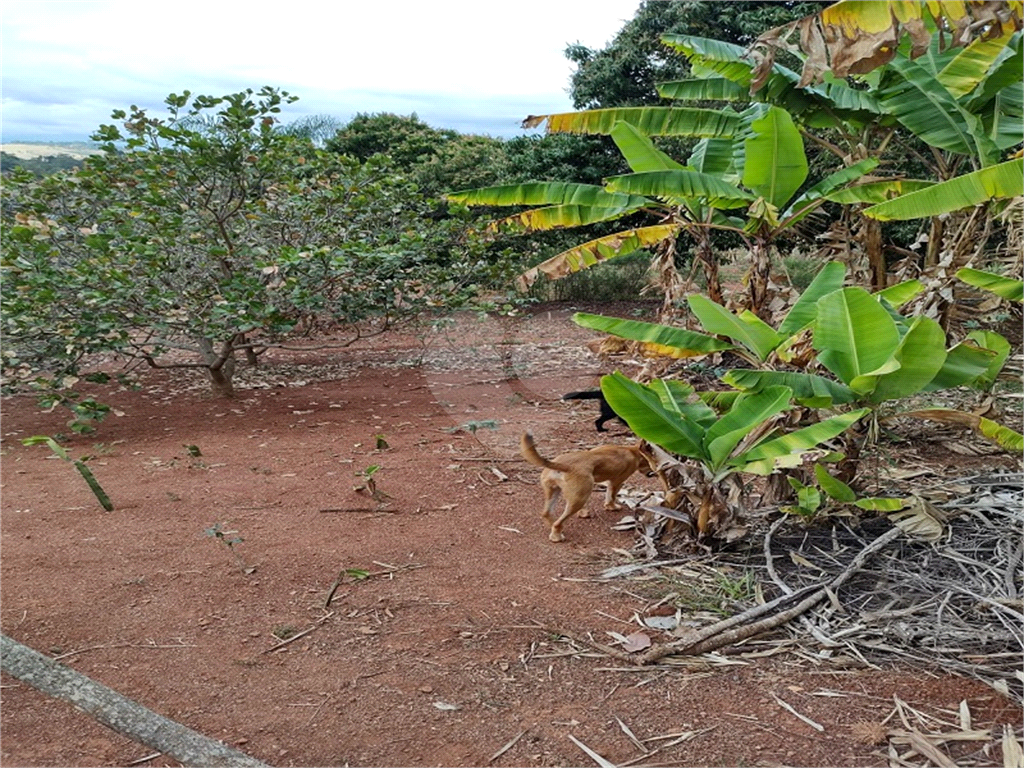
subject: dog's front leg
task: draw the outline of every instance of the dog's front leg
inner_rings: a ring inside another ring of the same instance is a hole
[[[604,505],[605,509],[613,511],[621,509],[620,505],[617,502],[618,493],[621,487],[621,484],[617,484],[613,481],[607,481],[606,486],[605,504]]]

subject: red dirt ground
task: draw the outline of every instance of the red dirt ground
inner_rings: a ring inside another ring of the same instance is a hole
[[[518,435],[529,427],[544,454],[629,437],[618,428],[609,439],[593,431],[596,405],[559,402],[561,393],[593,385],[603,365],[581,346],[592,334],[569,323],[567,307],[515,321],[468,321],[425,339],[393,334],[346,349],[268,358],[231,401],[209,398],[201,380],[164,372],[144,373],[141,390],[95,389],[123,415],[108,417],[95,435],[65,442],[73,456],[95,455],[89,464],[116,506],[105,513],[71,466],[18,439],[65,430],[66,413],[42,414],[24,397],[3,401],[2,631],[169,717],[273,765],[484,765],[508,741],[525,734],[491,765],[591,765],[569,734],[618,765],[644,755],[619,726],[622,721],[650,750],[673,740],[653,738],[696,730],[696,736],[652,755],[644,764],[858,766],[887,764],[884,747],[865,737],[893,710],[893,695],[928,712],[953,711],[966,698],[977,727],[1021,720],[1020,708],[977,681],[906,670],[834,669],[785,655],[727,666],[635,669],[607,657],[579,653],[534,623],[607,642],[649,604],[624,581],[593,578],[633,543],[631,534],[609,528],[620,516],[604,512],[567,524],[565,544],[550,544],[539,520],[538,471],[518,459]],[[0,760],[4,766],[126,766],[152,753],[84,715],[4,675],[0,716]],[[355,490],[358,472],[376,463],[376,487],[391,498],[383,509]],[[233,549],[252,573],[245,574],[227,547],[203,533],[217,523],[245,539]],[[343,568],[381,574],[343,582],[326,612],[326,594]],[[825,727],[820,733],[781,708],[775,696]],[[314,631],[272,653],[280,635],[312,627]],[[161,755],[146,765],[176,765]],[[376,434],[390,447],[376,451]]]

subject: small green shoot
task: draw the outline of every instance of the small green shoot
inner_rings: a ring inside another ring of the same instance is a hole
[[[389,450],[390,446],[386,440],[383,434],[375,434],[375,440],[376,450]]]
[[[202,452],[198,446],[193,444],[183,444],[185,448],[191,457],[198,457],[202,456]]]
[[[225,529],[226,524],[218,523],[214,523],[212,526],[204,531],[206,536],[217,539],[230,551],[241,571],[246,575],[250,575],[256,570],[255,566],[247,566],[239,553],[235,550],[235,546],[242,543],[244,539],[237,535],[238,531]]]
[[[27,446],[45,444],[50,448],[52,452],[63,460],[72,464],[82,476],[105,511],[113,511],[114,507],[106,493],[100,485],[91,471],[85,464],[83,460],[72,459],[65,449],[58,444],[52,437],[44,435],[38,435],[22,439],[22,443]]]
[[[378,464],[374,464],[354,474],[363,480],[361,484],[354,486],[353,490],[358,493],[362,493],[368,495],[379,503],[383,503],[390,497],[385,493],[377,488],[374,476],[382,467]]]
[[[468,432],[474,435],[480,429],[485,429],[497,430],[499,426],[496,420],[491,419],[479,421],[470,421],[459,426],[445,429],[449,433],[456,433],[462,431]]]

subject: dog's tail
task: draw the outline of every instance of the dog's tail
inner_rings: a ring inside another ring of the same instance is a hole
[[[603,392],[599,389],[594,389],[568,393],[562,396],[561,400],[570,400],[603,399]]]
[[[535,465],[562,472],[570,471],[570,468],[547,459],[541,456],[537,451],[532,434],[527,432],[522,435],[520,445],[521,449],[521,453],[526,460]]]

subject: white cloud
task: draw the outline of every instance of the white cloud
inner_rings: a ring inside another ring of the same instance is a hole
[[[513,3],[449,0],[433,3],[336,0],[333,5],[302,0],[276,5],[192,0],[146,5],[118,0],[59,2],[5,0],[0,21],[4,139],[83,139],[116,109],[135,104],[157,109],[168,93],[186,90],[219,95],[249,87],[277,85],[302,98],[282,115],[287,120],[322,112],[346,120],[356,112],[390,111],[405,114],[414,111],[434,125],[455,127],[477,125],[485,132],[511,134],[525,114],[572,108],[566,92],[573,66],[563,56],[565,45],[578,41],[595,48],[603,47],[635,12],[640,0],[518,0]]]

